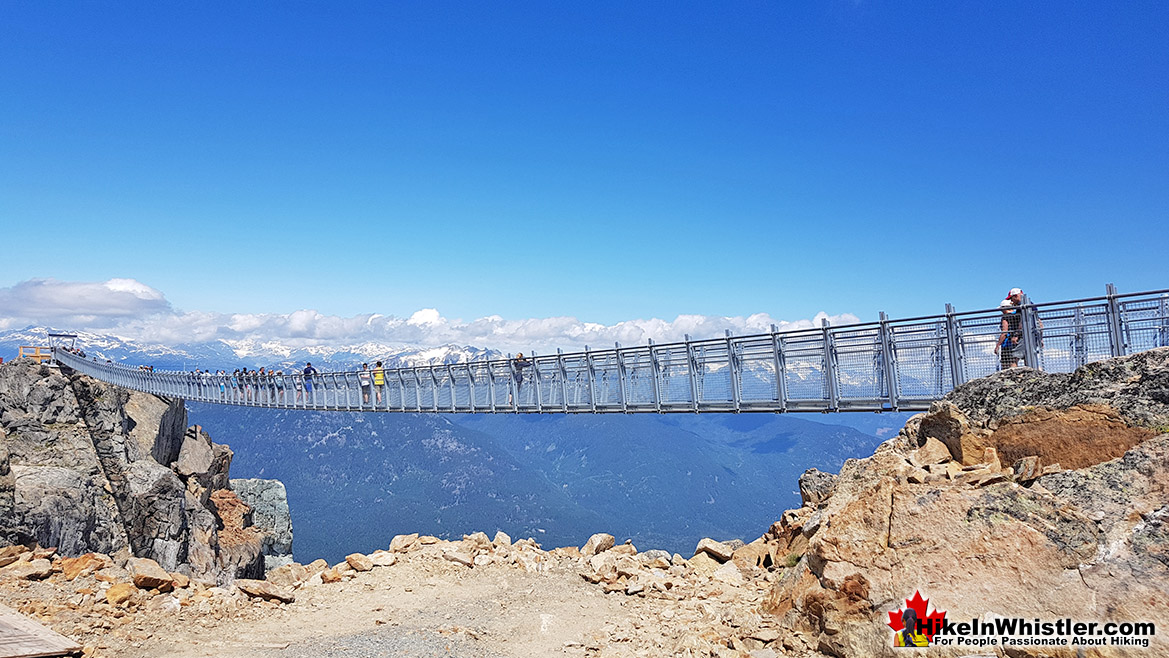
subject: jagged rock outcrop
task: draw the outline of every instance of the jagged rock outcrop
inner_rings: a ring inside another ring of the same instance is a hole
[[[213,500],[216,491],[226,491],[232,454],[226,446],[215,444],[197,428],[185,428],[186,414],[181,401],[165,401],[150,395],[134,393],[84,376],[23,360],[0,365],[0,544],[24,543],[55,547],[66,557],[89,552],[130,555],[155,561],[162,569],[220,581],[263,573],[262,533],[247,526],[247,513],[223,515]]]
[[[262,551],[265,557],[265,569],[271,570],[293,562],[293,535],[291,515],[285,485],[278,480],[258,479],[232,479],[229,486],[252,511],[252,524],[264,533]]]
[[[1071,375],[1051,375],[1027,369],[1012,369],[962,386],[909,422],[897,437],[881,445],[870,458],[846,461],[826,498],[787,513],[764,538],[775,545],[774,554],[790,553],[799,559],[772,588],[762,610],[785,627],[790,645],[835,656],[894,655],[888,614],[919,590],[954,619],[1009,617],[1169,623],[1169,367],[1169,348],[1086,366]],[[1133,649],[1107,646],[1094,655],[1125,655]],[[971,649],[934,649],[932,655],[959,655]],[[1019,650],[1011,656],[1040,655]]]

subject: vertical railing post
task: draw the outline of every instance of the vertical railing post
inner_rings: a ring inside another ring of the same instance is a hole
[[[1158,336],[1158,346],[1163,347],[1169,346],[1169,295],[1163,295],[1160,297],[1159,306],[1159,318],[1160,322]]]
[[[954,309],[951,303],[946,303],[946,321],[948,350],[951,368],[951,389],[956,388],[965,381],[965,368],[964,363],[960,356],[958,326],[954,316]]]
[[[562,398],[561,411],[568,412],[568,395],[567,372],[562,350],[557,348],[557,363],[561,386],[561,394]]]
[[[729,376],[729,381],[734,409],[737,413],[741,410],[740,387],[741,377],[738,371],[738,361],[735,354],[731,331],[728,328],[725,332],[725,339],[727,348]]]
[[[822,318],[822,331],[824,358],[823,362],[824,368],[823,374],[826,384],[829,410],[834,411],[838,409],[838,394],[836,378],[835,355],[833,336],[830,330],[830,324],[827,318]]]
[[[899,407],[899,390],[892,336],[887,315],[883,310],[879,313],[880,325],[879,332],[881,345],[882,363],[882,373],[887,391],[889,404],[892,411],[897,411]]]
[[[1078,303],[1074,310],[1073,321],[1073,335],[1072,340],[1073,352],[1077,368],[1084,365],[1087,360],[1084,320],[1082,306]]]
[[[489,404],[491,413],[496,413],[497,411],[495,379],[495,369],[491,366],[491,361],[487,361],[486,365],[488,380],[488,386]]]
[[[454,413],[457,409],[457,392],[455,382],[455,378],[453,366],[450,364],[446,364],[450,386],[451,398],[451,412]]]
[[[596,390],[595,381],[595,370],[593,360],[589,346],[585,345],[585,352],[588,380],[588,386],[591,409],[593,413],[597,412]]]
[[[697,373],[698,365],[689,334],[685,334],[684,339],[686,347],[689,364],[689,375],[693,409],[696,413],[699,408],[699,402],[698,379]]]
[[[651,369],[652,381],[652,388],[655,404],[655,409],[660,413],[662,410],[662,397],[660,393],[659,378],[659,367],[654,348],[654,342],[651,337],[648,341],[648,346]]]
[[[626,380],[626,373],[619,342],[615,342],[615,356],[617,365],[619,385],[619,392],[621,400],[622,411],[628,414],[628,402]]]
[[[1036,369],[1040,369],[1038,358],[1038,345],[1035,337],[1037,325],[1035,315],[1037,311],[1027,296],[1023,295],[1022,304],[1019,312],[1022,313],[1021,324],[1026,365]]]
[[[538,413],[543,413],[543,402],[542,398],[541,375],[536,352],[533,351],[531,355],[531,368],[533,371],[533,385],[535,393],[536,403]]]
[[[786,371],[785,356],[783,352],[782,338],[779,336],[778,327],[774,324],[770,324],[773,352],[774,367],[776,378],[776,392],[779,411],[786,412]]]
[[[1121,317],[1118,298],[1117,300],[1117,290],[1114,284],[1108,283],[1106,286],[1108,325],[1111,353],[1112,358],[1125,355],[1125,346],[1123,338]]]
[[[516,367],[512,356],[509,352],[507,355],[508,373],[509,404],[513,413],[518,413],[519,391],[520,388],[517,382],[515,373]]]

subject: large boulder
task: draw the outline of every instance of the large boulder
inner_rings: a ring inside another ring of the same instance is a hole
[[[813,468],[805,471],[798,479],[798,486],[804,506],[810,505],[814,506],[824,502],[831,495],[836,479],[836,475]]]
[[[285,486],[279,480],[253,479],[231,479],[231,488],[241,500],[251,508],[253,526],[263,534],[262,545],[266,568],[270,570],[293,561],[293,531],[290,510]]]

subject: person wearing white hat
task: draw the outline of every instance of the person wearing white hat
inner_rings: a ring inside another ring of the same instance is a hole
[[[1018,287],[1009,290],[1008,294],[1004,300],[1000,302],[999,307],[1003,314],[999,335],[993,352],[1000,357],[1000,364],[1002,369],[1016,367],[1020,358],[1026,357],[1022,343],[1022,314],[1019,308],[1023,303],[1024,292]],[[1042,348],[1041,331],[1043,327],[1042,320],[1036,317],[1036,348]]]

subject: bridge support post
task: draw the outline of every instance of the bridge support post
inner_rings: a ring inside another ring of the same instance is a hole
[[[688,368],[693,410],[697,413],[699,408],[699,400],[698,379],[697,370],[698,366],[689,334],[685,334],[684,337],[687,353],[689,367]]]
[[[881,311],[879,316],[880,320],[879,333],[881,345],[882,367],[882,373],[891,411],[899,411],[899,395],[898,376],[896,370],[896,363],[894,359],[894,350],[891,331],[888,318],[885,312]]]
[[[654,348],[654,343],[652,339],[648,339],[648,349],[651,368],[652,384],[652,390],[654,398],[655,408],[659,413],[662,411],[662,396],[660,391],[659,374],[659,367]]]
[[[1118,293],[1114,284],[1110,283],[1106,285],[1108,317],[1108,323],[1111,353],[1113,357],[1123,356],[1125,352],[1125,343],[1123,337],[1121,316],[1119,304],[1117,297]]]
[[[585,345],[585,355],[587,368],[589,397],[592,413],[596,413],[597,409],[595,378],[595,369],[592,355],[589,346]]]
[[[951,388],[956,388],[965,381],[965,363],[961,356],[960,343],[960,337],[958,329],[958,324],[955,319],[953,305],[947,302],[946,307],[946,320],[948,351],[951,367]]]
[[[615,341],[615,356],[618,372],[619,390],[621,401],[622,411],[628,414],[628,403],[626,379],[626,372],[620,348],[620,343]]]
[[[776,376],[776,390],[777,400],[780,412],[786,412],[786,371],[785,356],[783,350],[782,339],[778,332],[778,328],[775,324],[771,324],[772,341],[774,365]]]
[[[732,339],[732,333],[728,328],[725,333],[729,374],[729,382],[732,401],[736,412],[741,411],[741,393],[740,388],[741,376],[739,372],[738,361],[736,357],[734,343]]]
[[[835,353],[833,339],[828,318],[822,318],[822,325],[824,364],[824,374],[829,412],[839,410],[839,404],[836,374]]]

